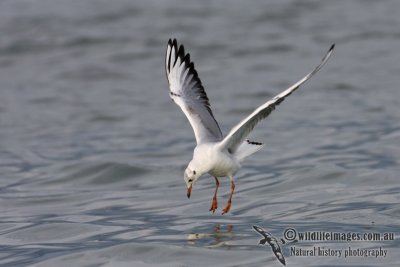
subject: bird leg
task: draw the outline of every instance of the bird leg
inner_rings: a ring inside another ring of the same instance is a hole
[[[223,213],[221,214],[225,214],[225,213],[229,212],[231,206],[233,193],[234,193],[235,185],[233,177],[232,176],[231,183],[231,191],[230,196],[227,202],[226,206],[223,210]]]
[[[216,182],[216,187],[215,192],[213,198],[213,200],[210,210],[211,211],[214,213],[217,208],[217,193],[219,185],[219,182],[217,177],[214,177]]]

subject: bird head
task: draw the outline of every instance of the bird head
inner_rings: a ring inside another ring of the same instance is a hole
[[[185,170],[184,174],[184,178],[187,188],[187,197],[190,198],[191,193],[193,185],[202,174],[199,170],[195,168],[192,163],[190,163]]]

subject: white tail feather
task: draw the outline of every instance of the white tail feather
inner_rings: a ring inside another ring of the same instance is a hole
[[[247,140],[240,145],[235,153],[235,156],[241,161],[242,161],[246,158],[259,150],[264,146],[262,143],[254,142]]]

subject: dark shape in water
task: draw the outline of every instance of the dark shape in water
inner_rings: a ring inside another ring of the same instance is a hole
[[[264,237],[264,238],[259,241],[259,245],[265,245],[267,242],[271,247],[273,252],[279,261],[284,265],[286,265],[285,259],[282,252],[279,242],[271,233],[267,232],[263,229],[262,228],[255,225],[253,225],[253,227],[258,233]]]

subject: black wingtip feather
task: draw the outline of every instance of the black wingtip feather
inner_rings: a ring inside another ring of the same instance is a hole
[[[185,61],[186,66],[189,66],[190,64],[190,53],[187,53],[183,59],[184,63]]]
[[[180,45],[179,49],[177,55],[178,53],[178,55],[182,60],[185,56],[185,52],[184,47],[183,45]]]

